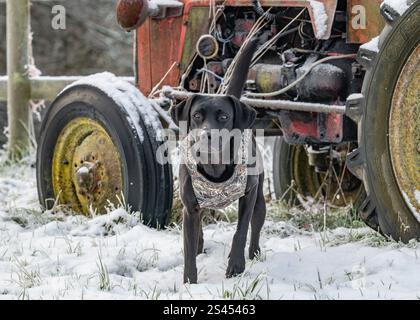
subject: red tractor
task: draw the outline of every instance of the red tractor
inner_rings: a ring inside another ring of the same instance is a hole
[[[142,212],[145,223],[155,227],[167,225],[171,212],[173,188],[171,164],[158,161],[158,150],[164,143],[161,129],[174,126],[167,112],[174,105],[193,93],[224,94],[238,56],[251,38],[258,38],[259,46],[253,58],[241,100],[256,109],[258,115],[255,129],[264,129],[266,136],[276,136],[273,166],[275,191],[278,197],[296,204],[298,194],[315,199],[323,199],[336,207],[353,204],[366,224],[384,234],[404,242],[420,236],[420,1],[409,0],[250,0],[119,0],[117,4],[117,20],[126,31],[135,31],[135,86],[107,73],[91,76],[66,88],[53,102],[43,121],[37,160],[37,177],[40,202],[49,209],[58,203],[70,207],[73,211],[87,214],[92,211],[103,212],[109,204],[125,205]]]

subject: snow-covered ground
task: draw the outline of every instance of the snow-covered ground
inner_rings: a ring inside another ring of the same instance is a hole
[[[327,231],[312,231],[297,228],[295,223],[278,221],[272,208],[264,228],[261,242],[263,252],[259,261],[247,261],[246,272],[240,277],[228,279],[224,277],[231,240],[235,229],[235,223],[220,222],[205,226],[205,254],[198,256],[199,283],[195,285],[182,285],[183,260],[181,231],[175,227],[165,231],[159,231],[147,228],[140,223],[138,214],[129,213],[123,209],[112,210],[108,215],[91,218],[64,215],[58,208],[53,212],[41,213],[38,209],[34,168],[27,164],[18,165],[0,165],[0,299],[215,299],[219,298],[320,299],[420,299],[420,269],[419,248],[416,242],[407,245],[386,241],[367,228],[339,228]]]

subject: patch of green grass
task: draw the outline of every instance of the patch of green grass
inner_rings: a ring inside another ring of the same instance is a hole
[[[161,291],[157,289],[157,285],[155,285],[152,289],[148,291],[141,289],[140,290],[141,294],[148,300],[159,300],[159,299],[161,295]]]
[[[236,281],[233,285],[232,289],[226,289],[222,281],[222,288],[220,294],[219,292],[221,298],[226,299],[235,300],[239,299],[244,300],[259,300],[263,299],[260,293],[264,286],[264,282],[265,276],[260,273],[255,278],[250,280],[243,277],[245,276],[239,276]],[[266,280],[267,290],[267,295],[269,294],[268,282]],[[267,300],[269,297],[267,296]]]
[[[0,149],[0,173],[4,173],[4,170],[8,170],[15,169],[21,167],[30,167],[35,165],[35,156],[36,152],[35,151],[31,149],[31,151],[21,153],[27,155],[22,158],[17,158],[9,155],[5,149]]]
[[[305,203],[305,205],[296,206],[292,206],[283,201],[272,200],[266,202],[267,208],[267,217],[275,222],[281,221],[290,223],[300,229],[313,232],[329,229],[333,229],[341,227],[348,228],[362,228],[367,226],[358,216],[356,211],[350,206],[342,208],[331,207],[320,204],[315,204]],[[223,221],[229,223],[237,221],[237,205],[235,204],[223,210],[210,210],[206,209],[203,215],[203,223],[208,224],[215,223],[219,221]],[[170,221],[170,225],[175,226],[182,225],[182,215],[183,205],[179,197],[178,192],[175,193]]]
[[[18,270],[16,273],[18,279],[12,279],[12,282],[16,283],[20,287],[22,288],[22,299],[25,299],[26,295],[26,289],[31,288],[41,285],[41,281],[40,270],[32,270],[28,269],[28,262],[24,260],[20,260],[15,257],[15,265]]]
[[[405,248],[416,249],[420,246],[418,240],[414,239],[410,240],[408,243],[404,243],[401,241],[397,241],[388,236],[385,236],[380,234],[376,232],[372,232],[369,236],[365,237],[363,241],[364,244],[372,247],[384,247],[389,246],[395,249],[401,248]]]
[[[5,221],[12,221],[19,225],[23,228],[28,228],[45,225],[51,222],[56,221],[64,221],[66,214],[62,211],[57,208],[53,209],[57,212],[53,214],[51,210],[43,212],[39,210],[34,209],[20,208],[10,206],[7,210],[7,216],[2,218]]]
[[[99,284],[99,289],[102,291],[109,291],[112,289],[111,286],[108,269],[107,268],[105,264],[103,262],[100,254],[98,254],[98,259],[97,264],[98,268]]]

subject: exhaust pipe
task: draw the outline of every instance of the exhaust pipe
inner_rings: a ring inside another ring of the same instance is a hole
[[[116,8],[116,15],[118,23],[121,27],[127,31],[131,31],[136,29],[142,25],[150,14],[148,0],[118,0]]]
[[[149,16],[155,19],[162,19],[170,17],[177,17],[182,15],[183,3],[176,0],[168,0],[161,2],[150,2],[147,0],[118,0],[116,8],[116,13],[118,24],[127,31],[131,31],[140,27],[146,20]]]

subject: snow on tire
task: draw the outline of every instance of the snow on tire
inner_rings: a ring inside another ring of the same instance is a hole
[[[118,199],[135,211],[142,212],[144,223],[154,227],[162,227],[167,224],[172,204],[172,172],[170,164],[160,164],[156,159],[157,151],[163,142],[161,133],[162,127],[159,118],[150,101],[145,98],[137,88],[109,73],[103,73],[87,77],[74,83],[63,90],[51,105],[42,124],[40,141],[37,153],[37,179],[40,204],[49,209],[55,202],[56,198],[65,198],[64,203],[74,208],[82,208],[86,203],[83,198],[87,192],[78,185],[80,178],[77,174],[85,173],[89,167],[101,167],[92,174],[98,181],[89,191],[89,203],[94,202],[101,194],[111,191],[105,187],[121,173],[122,190],[114,189],[123,194]],[[90,156],[100,152],[100,146],[91,141],[87,143],[96,125],[102,140],[110,139],[110,148],[116,148],[120,161],[103,152],[101,161]],[[74,128],[87,131],[85,135],[75,132],[76,140],[71,140],[72,131],[63,136],[62,132],[73,123]],[[67,152],[64,159],[56,155],[60,139],[72,142],[62,148]],[[70,170],[64,169],[55,175],[54,164],[57,172],[64,166],[72,165]],[[57,184],[66,191],[62,193],[56,188]],[[53,161],[57,158],[62,159],[58,165]],[[59,181],[67,173],[67,181]],[[80,159],[80,163],[73,158],[76,154]],[[74,146],[75,153],[67,153]],[[86,162],[95,164],[87,167]],[[73,172],[79,165],[79,171]]]

